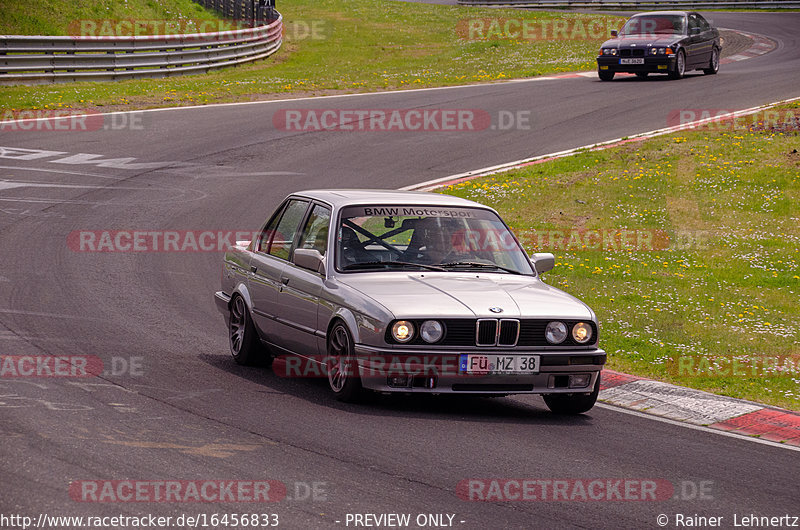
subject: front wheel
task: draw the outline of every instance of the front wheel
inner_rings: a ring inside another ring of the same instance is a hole
[[[358,401],[362,394],[362,388],[357,360],[355,356],[353,343],[351,335],[344,323],[339,322],[334,325],[329,334],[327,344],[328,357],[326,361],[326,370],[330,387],[337,399],[344,402],[353,402]]]
[[[683,77],[685,72],[685,54],[683,50],[678,50],[676,58],[674,67],[667,73],[671,79],[679,79]]]
[[[717,73],[719,69],[719,65],[720,55],[719,48],[713,48],[708,68],[703,69],[704,74],[709,75],[713,75]]]
[[[598,71],[598,75],[601,81],[609,81],[613,80],[615,73],[616,72],[610,71]]]
[[[239,295],[235,295],[232,300],[230,306],[229,331],[229,345],[232,356],[237,364],[246,365],[264,364],[268,366],[272,364],[272,358],[261,343],[243,297]]]
[[[571,393],[557,394],[547,394],[542,397],[550,410],[555,414],[574,415],[583,413],[589,411],[596,403],[599,393],[599,385],[600,379],[598,375],[594,390],[588,394]]]

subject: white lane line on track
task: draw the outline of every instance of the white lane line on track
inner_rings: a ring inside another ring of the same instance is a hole
[[[439,178],[400,188],[401,190],[416,191],[428,191],[441,187],[450,182],[469,180],[480,177],[507,171],[545,160],[566,157],[584,151],[608,148],[626,142],[638,141],[684,130],[692,129],[704,124],[732,118],[747,116],[777,105],[789,103],[800,100],[800,96],[742,110],[731,112],[678,125],[654,130],[625,137],[587,145],[566,150],[537,156]]]
[[[708,433],[766,445],[774,447],[793,451],[800,452],[800,447],[784,444],[750,436],[739,434],[733,432],[714,429],[707,427],[688,423],[657,416],[604,403],[598,403],[594,406],[601,408],[626,414],[650,420],[669,424]]]

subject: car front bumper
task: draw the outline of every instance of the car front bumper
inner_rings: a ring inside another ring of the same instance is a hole
[[[643,57],[643,64],[620,64],[621,57],[615,56],[601,56],[597,57],[598,71],[636,73],[642,72],[655,73],[667,73],[674,68],[676,58],[675,55],[661,55]]]
[[[383,350],[356,344],[355,350],[363,387],[374,391],[397,393],[470,394],[489,395],[524,394],[588,393],[593,390],[606,359],[606,352],[600,349],[579,350],[495,351],[484,351],[454,352],[406,350]],[[459,361],[461,353],[482,354],[539,355],[540,361],[538,373],[524,374],[500,374],[482,375],[459,372]],[[587,383],[581,386],[570,386],[581,378]]]

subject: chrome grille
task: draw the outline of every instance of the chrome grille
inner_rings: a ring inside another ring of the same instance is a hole
[[[516,345],[519,338],[520,330],[520,321],[513,319],[504,319],[500,320],[492,319],[478,319],[476,326],[476,346],[497,346],[512,347]]]

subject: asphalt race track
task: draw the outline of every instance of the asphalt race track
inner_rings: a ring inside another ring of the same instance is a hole
[[[220,252],[77,252],[67,244],[70,232],[82,230],[256,230],[286,193],[314,187],[398,187],[492,165],[665,127],[673,109],[742,109],[800,95],[800,13],[712,13],[709,17],[717,26],[766,35],[779,46],[764,56],[722,66],[717,77],[693,73],[680,81],[621,79],[610,84],[586,77],[322,99],[140,113],[141,130],[4,132],[1,136],[0,171],[0,354],[97,355],[112,372],[100,379],[3,379],[0,383],[0,509],[1,513],[64,515],[278,513],[283,528],[346,528],[347,513],[453,514],[457,528],[657,528],[657,515],[694,514],[724,517],[722,527],[733,527],[733,515],[798,515],[800,453],[688,428],[600,407],[581,417],[566,419],[550,415],[539,397],[488,399],[407,399],[380,397],[371,405],[344,405],[329,398],[326,380],[280,378],[270,369],[237,367],[229,357],[225,327],[211,300],[220,276]],[[496,119],[501,111],[530,111],[530,129],[435,132],[295,132],[275,129],[271,118],[278,109],[481,109]],[[95,479],[170,480],[216,479],[277,480],[287,485],[290,498],[273,504],[77,502],[69,494],[70,481]],[[656,502],[468,502],[457,497],[456,486],[466,478],[577,478],[665,480],[675,485],[674,497]],[[317,482],[316,500],[302,497]]]

